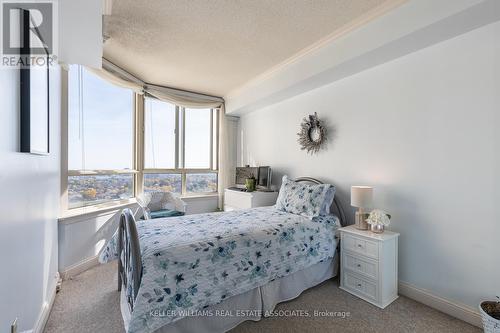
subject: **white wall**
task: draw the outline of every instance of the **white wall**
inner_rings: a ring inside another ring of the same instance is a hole
[[[73,276],[97,264],[96,256],[105,244],[105,242],[111,238],[118,226],[119,217],[122,209],[127,207],[122,207],[105,211],[64,218],[59,219],[59,270],[65,279],[66,274]],[[128,207],[135,211],[137,205],[133,204]]]
[[[101,68],[102,64],[103,47],[102,38],[102,12],[103,0],[60,0],[58,8],[59,9],[57,24],[59,24],[58,35],[58,58],[59,62],[69,64],[79,64],[96,68]]]
[[[47,305],[54,293],[57,280],[57,216],[59,211],[60,161],[60,69],[56,68],[51,71],[50,138],[50,155],[46,156],[19,153],[19,78],[17,70],[7,69],[0,69],[0,208],[2,214],[0,218],[0,261],[2,268],[0,275],[0,332],[10,332],[10,324],[17,316],[19,320],[19,331],[32,329],[43,309],[48,310]]]
[[[480,300],[500,294],[500,268],[498,254],[500,239],[500,221],[496,207],[500,201],[500,130],[500,23],[494,23],[314,90],[243,116],[240,121],[238,164],[272,165],[275,179],[286,173],[293,177],[310,176],[337,184],[339,196],[352,219],[353,208],[349,208],[349,190],[351,185],[364,184],[375,186],[375,205],[393,214],[391,229],[400,232],[399,273],[400,280],[444,298],[476,309]],[[330,142],[327,150],[312,157],[299,149],[296,135],[302,118],[314,112],[327,123],[330,131]]]
[[[201,196],[188,198],[190,197],[183,198],[187,205],[186,208],[186,215],[205,213],[217,211],[218,207],[218,196],[214,195],[215,196],[209,196],[205,197]]]

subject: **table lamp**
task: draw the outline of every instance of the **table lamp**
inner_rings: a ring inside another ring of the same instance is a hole
[[[373,187],[367,186],[351,186],[351,206],[358,207],[355,216],[355,228],[362,230],[368,230],[368,225],[365,221],[369,214],[364,212],[364,208],[370,208],[372,204],[373,194]]]

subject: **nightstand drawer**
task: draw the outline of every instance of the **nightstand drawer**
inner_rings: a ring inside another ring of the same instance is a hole
[[[367,240],[363,238],[359,237],[360,238],[347,234],[343,234],[343,237],[341,241],[342,247],[343,248],[349,251],[355,252],[375,259],[379,259],[378,247],[378,243],[373,241]]]
[[[360,293],[363,296],[371,299],[375,302],[377,299],[377,285],[375,282],[371,282],[358,276],[355,274],[348,272],[344,272],[344,281],[343,285],[348,289],[356,293]]]
[[[357,273],[362,274],[370,278],[377,279],[378,277],[378,262],[365,259],[361,257],[344,252],[342,256],[343,266],[344,268],[349,269]]]

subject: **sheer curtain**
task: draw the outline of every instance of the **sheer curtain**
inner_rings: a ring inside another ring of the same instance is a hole
[[[231,138],[229,134],[229,122],[225,113],[225,108],[223,103],[219,109],[219,146],[218,167],[219,171],[218,180],[219,204],[219,209],[223,210],[224,196],[224,190],[228,187],[233,183],[233,175],[231,155],[230,148],[230,142]]]
[[[225,113],[224,100],[223,98],[151,84],[145,82],[124,70],[106,59],[103,59],[102,65],[102,69],[96,69],[88,68],[95,74],[119,86],[131,89],[140,94],[147,94],[164,101],[188,108],[207,108],[218,109],[219,121],[218,170],[218,180],[219,208],[223,210],[223,199],[224,189],[233,183],[232,156],[230,150],[230,136],[229,123]]]

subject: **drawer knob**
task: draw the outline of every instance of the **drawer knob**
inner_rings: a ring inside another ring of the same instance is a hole
[[[359,287],[361,287],[361,284],[359,283],[356,285]]]
[[[361,263],[360,265],[358,262],[357,267],[361,267]]]
[[[363,246],[360,244],[358,244],[358,247],[361,248]]]

